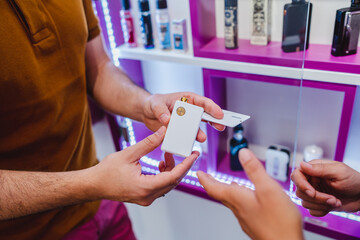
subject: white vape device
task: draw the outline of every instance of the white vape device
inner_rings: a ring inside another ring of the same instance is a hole
[[[271,39],[271,0],[252,0],[252,19],[251,36],[250,40],[251,44],[256,45],[268,45]]]
[[[286,147],[278,145],[272,145],[267,149],[266,154],[266,170],[269,175],[278,180],[283,182],[287,181],[288,177],[289,166],[290,158],[290,150]]]
[[[191,155],[196,137],[199,130],[200,121],[205,120],[211,122],[218,123],[227,126],[233,127],[245,121],[250,118],[249,116],[228,111],[223,110],[224,114],[224,119],[217,119],[204,112],[204,108],[191,104],[187,103],[187,99],[182,97],[182,101],[176,101],[165,136],[164,140],[161,147],[161,150],[167,152],[184,157],[187,157]]]

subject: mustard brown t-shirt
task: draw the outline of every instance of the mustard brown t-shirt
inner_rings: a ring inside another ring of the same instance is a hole
[[[87,102],[85,64],[85,48],[88,41],[97,36],[100,32],[97,19],[94,14],[90,0],[1,0],[0,6],[0,169],[36,171],[67,171],[87,168],[97,163],[91,126],[91,122]],[[59,239],[72,229],[88,220],[96,213],[99,202],[93,202],[71,206],[6,221],[0,221],[0,239]]]

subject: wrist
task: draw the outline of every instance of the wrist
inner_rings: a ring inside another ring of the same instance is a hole
[[[101,172],[99,172],[98,167],[98,165],[94,166],[86,169],[80,170],[83,193],[85,196],[86,200],[90,201],[94,201],[104,199],[106,198],[106,194],[105,194],[103,186],[104,182]]]

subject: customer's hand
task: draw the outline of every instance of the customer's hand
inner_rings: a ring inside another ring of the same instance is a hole
[[[303,239],[302,228],[302,223],[301,216],[297,208],[283,190],[280,185],[267,174],[263,166],[250,150],[246,149],[242,149],[239,153],[240,161],[247,175],[254,185],[256,189],[254,191],[239,185],[235,183],[229,184],[220,183],[209,175],[200,171],[197,173],[200,182],[211,197],[220,201],[226,206],[231,209],[237,218],[243,230],[251,239],[282,240],[291,240]]]
[[[297,187],[296,194],[298,197],[302,199],[302,205],[309,210],[310,214],[318,217],[326,215],[329,211],[341,211],[354,212],[360,210],[360,173],[341,162],[326,160],[314,160],[307,163],[302,161],[299,167],[292,173],[291,177]]]
[[[193,152],[190,156],[186,158],[179,164],[175,167],[174,160],[171,154],[165,154],[165,162],[161,162],[159,166],[160,173],[156,175],[146,175],[142,174],[139,159],[153,150],[160,145],[165,135],[166,127],[163,126],[156,132],[138,143],[119,152],[114,153],[108,156],[92,169],[95,180],[96,188],[100,194],[98,198],[101,198],[134,203],[145,206],[149,205],[157,198],[164,195],[178,185],[199,155],[199,152]]]
[[[180,93],[164,94],[158,94],[152,95],[147,98],[143,108],[144,116],[143,121],[150,130],[154,131],[163,125],[167,126],[170,120],[170,114],[173,110],[174,106],[176,100],[180,100],[182,96],[188,98],[188,103],[196,105],[202,107],[208,113],[214,117],[219,119],[223,118],[223,113],[221,110],[221,108],[210,99],[193,93],[185,92],[178,92]],[[205,133],[200,130],[197,136],[197,140],[200,142],[204,142],[206,139]],[[225,129],[223,125],[211,123],[216,129],[221,131]]]

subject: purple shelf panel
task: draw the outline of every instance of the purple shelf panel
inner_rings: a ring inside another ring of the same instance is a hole
[[[251,45],[249,40],[239,39],[239,49],[226,49],[224,46],[224,38],[214,38],[194,52],[195,56],[209,58],[243,62],[261,64],[298,68],[301,68],[303,63],[304,52],[284,53],[281,48],[281,42],[272,42],[267,46],[261,46]],[[330,54],[330,45],[311,44],[305,55],[305,68],[312,69],[334,71],[341,72],[354,73],[356,74],[360,73],[360,54],[353,55],[342,57],[335,57]]]
[[[304,228],[309,231],[310,231],[329,237],[340,240],[351,240],[360,239],[360,223],[356,221],[337,216],[330,214],[323,217],[315,217],[310,215],[309,211],[301,206],[297,206],[303,216],[304,222]]]

